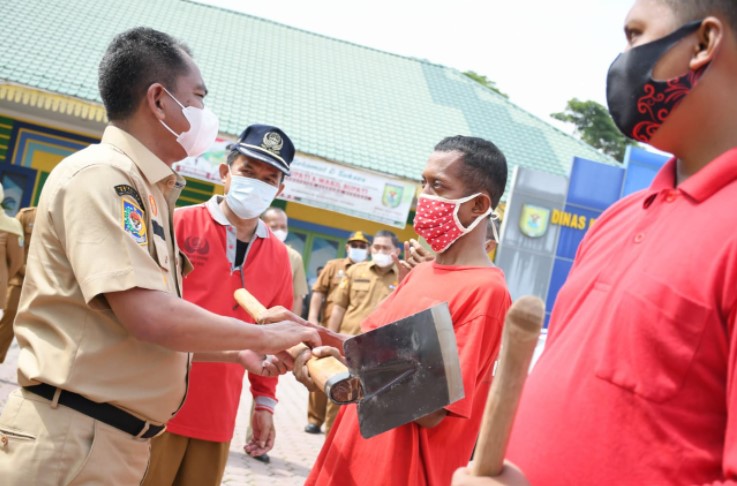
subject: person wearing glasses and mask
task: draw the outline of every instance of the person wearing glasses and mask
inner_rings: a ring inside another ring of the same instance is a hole
[[[289,137],[279,128],[266,125],[251,125],[244,130],[237,142],[231,145],[227,163],[219,166],[225,196],[214,196],[206,203],[179,209],[174,213],[176,235],[184,252],[195,268],[183,281],[184,298],[213,312],[253,323],[251,316],[235,302],[233,295],[238,288],[245,288],[265,305],[292,306],[292,279],[290,262],[286,247],[259,217],[284,188],[284,178],[289,175],[295,149]],[[228,363],[194,363],[190,372],[188,393],[184,404],[175,417],[167,423],[167,432],[152,441],[151,463],[144,485],[219,485],[223,475],[235,426],[244,375],[243,367]],[[244,448],[252,457],[261,457],[273,447],[275,436],[273,417],[276,400],[277,378],[248,373],[254,404],[251,419],[251,438]]]
[[[188,259],[180,253],[172,224],[174,205],[185,182],[170,166],[185,157],[200,155],[217,139],[218,119],[204,104],[207,88],[188,47],[164,33],[148,28],[133,28],[113,38],[99,66],[99,88],[109,121],[100,142],[64,158],[50,173],[41,192],[14,331],[19,345],[18,377],[21,388],[11,393],[0,416],[0,478],[3,485],[114,484],[140,484],[148,466],[150,441],[178,411],[185,399],[191,361],[201,359],[237,362],[253,371],[271,375],[283,372],[289,361],[279,361],[263,355],[282,351],[305,340],[318,345],[320,336],[313,330],[289,321],[270,326],[252,326],[230,316],[218,315],[182,299],[182,274],[192,269]]]
[[[349,236],[345,248],[347,257],[329,260],[325,265],[312,289],[308,317],[308,321],[327,327],[333,309],[336,292],[347,271],[352,265],[365,261],[368,255],[369,240],[362,231],[356,231]],[[326,418],[327,398],[321,391],[311,391],[308,400],[308,423],[304,430],[308,433],[317,434],[321,433],[321,427]]]

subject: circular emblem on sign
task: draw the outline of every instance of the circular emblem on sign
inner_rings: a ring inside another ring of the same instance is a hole
[[[279,133],[273,132],[269,132],[264,135],[262,143],[262,147],[270,151],[274,152],[278,154],[283,146],[283,140]]]

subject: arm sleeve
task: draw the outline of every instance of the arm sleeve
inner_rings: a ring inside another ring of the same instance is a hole
[[[334,266],[332,262],[328,262],[320,273],[317,280],[313,286],[313,291],[318,292],[323,294],[327,297],[330,287],[330,283]]]
[[[295,264],[293,270],[293,297],[304,297],[308,292],[308,286],[302,256],[295,252]]]
[[[333,293],[333,304],[341,307],[347,310],[350,300],[350,290],[354,272],[352,271],[354,267],[350,267],[347,271],[345,276],[341,280],[338,286]]]
[[[722,463],[722,473],[725,479],[710,484],[737,484],[737,372],[737,328],[737,302],[733,307],[727,319],[727,329],[730,334],[730,341],[727,390],[727,416]]]
[[[13,278],[23,265],[24,256],[24,250],[21,241],[18,236],[12,234],[8,234],[7,247],[8,273],[8,279]]]
[[[20,222],[23,232],[24,232],[27,224],[26,220],[28,213],[27,211],[21,211],[16,215],[16,219]],[[26,268],[25,259],[25,254],[23,261],[17,273],[21,277],[25,277],[25,266]]]
[[[118,195],[115,189],[117,185],[135,186],[123,171],[108,165],[99,164],[87,167],[76,173],[62,185],[49,202],[53,227],[63,247],[85,299],[88,303],[99,294],[122,291],[137,287],[154,290],[167,291],[162,273],[167,271],[161,268],[148,251],[149,234],[147,216],[132,197]],[[135,218],[141,225],[133,235],[130,229],[130,212],[135,213]]]

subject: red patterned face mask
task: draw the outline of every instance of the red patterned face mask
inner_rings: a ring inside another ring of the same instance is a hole
[[[491,208],[485,213],[472,222],[468,227],[464,227],[458,218],[458,210],[462,204],[476,197],[481,193],[477,193],[470,196],[454,200],[437,196],[419,195],[413,226],[419,236],[423,237],[436,253],[441,253],[448,249],[455,241],[475,228],[482,219],[491,213]]]
[[[685,37],[699,29],[703,20],[699,20],[686,24],[672,33],[658,40],[636,47],[619,55],[610,66],[607,79],[607,99],[609,110],[613,120],[623,134],[638,141],[648,143],[667,118],[694,87],[705,70],[706,66],[696,71],[690,71],[681,76],[664,81],[653,80],[653,69],[666,52]]]

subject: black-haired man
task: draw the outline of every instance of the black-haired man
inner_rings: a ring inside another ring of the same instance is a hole
[[[531,484],[599,485],[604,484],[734,484],[737,479],[737,392],[734,381],[737,370],[737,138],[737,11],[734,0],[636,0],[625,21],[627,48],[611,65],[606,87],[610,114],[624,134],[675,155],[657,174],[650,187],[618,202],[602,214],[580,245],[573,268],[553,307],[546,347],[526,383],[510,442],[508,458],[519,467]],[[522,484],[517,470],[509,465],[500,477],[481,483],[471,480],[464,484]],[[683,240],[694,250],[683,258]],[[465,481],[463,470],[457,474],[458,485]]]
[[[15,330],[20,348],[18,376],[23,388],[11,394],[0,418],[0,476],[4,485],[109,484],[140,484],[149,459],[149,438],[159,434],[184,401],[192,350],[204,353],[194,358],[239,362],[253,371],[272,375],[283,371],[286,363],[264,358],[263,353],[279,352],[302,341],[320,342],[315,331],[292,323],[263,326],[246,325],[236,318],[219,316],[181,299],[182,273],[190,264],[179,252],[172,226],[172,211],[185,181],[170,168],[175,161],[201,153],[216,139],[218,120],[203,104],[207,89],[187,47],[161,32],[138,27],[118,35],[109,46],[100,65],[100,90],[110,121],[100,142],[66,158],[50,173],[40,197]],[[237,349],[254,351],[222,352]]]
[[[499,348],[503,319],[511,302],[502,271],[492,265],[485,251],[486,225],[504,190],[507,174],[506,160],[495,144],[478,138],[457,135],[441,141],[430,156],[422,175],[422,191],[418,199],[414,228],[437,253],[435,261],[418,264],[391,294],[361,324],[362,331],[368,331],[413,314],[439,302],[448,302],[458,345],[465,393],[465,398],[418,420],[366,440],[360,436],[355,405],[343,407],[305,484],[367,485],[380,483],[389,486],[432,484],[449,484],[454,469],[467,462],[476,440],[491,380],[491,369]],[[309,385],[303,364],[311,354],[304,352],[295,363],[295,372]],[[332,347],[315,350],[316,355],[337,352]]]

